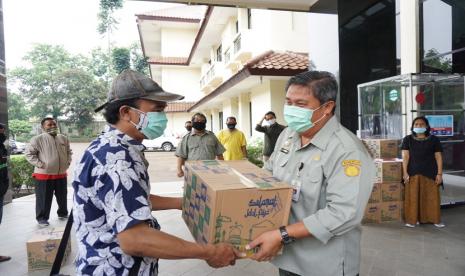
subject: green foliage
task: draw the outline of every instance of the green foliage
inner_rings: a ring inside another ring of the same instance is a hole
[[[26,106],[26,102],[25,102],[23,97],[20,95],[16,93],[12,93],[8,92],[8,97],[7,95],[8,103],[8,116],[9,120],[26,120],[30,117],[30,113]]]
[[[11,156],[10,161],[10,168],[12,176],[13,191],[17,194],[19,193],[23,184],[26,185],[27,189],[30,190],[33,188],[33,182],[32,175],[34,168],[31,164],[27,162],[26,158],[22,155],[14,155],[16,156]]]
[[[133,43],[130,48],[131,54],[131,60],[132,66],[134,70],[147,75],[149,74],[149,69],[148,58],[143,55],[140,43]]]
[[[11,70],[9,81],[15,82],[14,87],[18,86],[20,94],[25,97],[31,106],[31,113],[40,118],[51,115],[55,118],[62,116],[67,116],[71,122],[76,122],[82,126],[91,121],[93,115],[92,111],[105,97],[106,84],[93,74],[93,62],[85,56],[80,55],[72,56],[61,46],[42,44],[38,44],[23,58],[31,65],[28,67],[19,67]]]
[[[114,18],[114,11],[123,7],[124,0],[100,0],[99,10],[98,17],[98,23],[97,30],[99,34],[104,34],[111,33],[116,27],[119,22]]]
[[[12,119],[14,120],[9,120],[8,125],[9,123],[10,135],[11,133],[14,137],[19,136],[23,136],[29,134],[32,130],[32,126],[28,121],[22,120]]]
[[[119,48],[114,48],[112,51],[112,59],[113,67],[117,74],[121,73],[122,71],[126,69],[130,69],[130,60],[131,62],[130,54],[130,50],[127,48],[121,47],[117,47]]]
[[[263,167],[263,161],[262,157],[264,144],[262,139],[258,139],[254,141],[247,145],[247,150],[248,160],[256,165],[260,167]]]
[[[438,69],[445,73],[451,73],[452,71],[452,63],[451,59],[444,56],[437,57],[439,54],[438,49],[437,51],[434,47],[425,53],[425,59],[427,59],[424,63],[429,66],[433,68]]]

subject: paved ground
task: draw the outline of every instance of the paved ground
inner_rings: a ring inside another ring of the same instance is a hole
[[[440,229],[430,226],[423,226],[412,229],[404,227],[400,224],[370,225],[363,226],[361,276],[465,276],[465,206],[443,210],[443,220],[447,224],[446,228]],[[26,242],[38,228],[35,222],[34,215],[35,196],[23,197],[4,207],[4,220],[0,228],[0,254],[14,257],[10,262],[0,263],[0,275],[48,275],[49,271],[45,270],[28,273],[27,269]],[[235,266],[216,270],[209,267],[203,261],[193,260],[167,261],[163,259],[160,263],[160,276],[194,275],[198,276],[207,275],[241,275],[245,276],[270,275],[277,275],[277,270],[270,263],[259,263],[247,260],[240,260]],[[152,183],[152,189],[155,193],[169,195],[176,195],[180,194],[182,183],[175,175],[176,171],[174,153],[147,153],[147,158],[151,165],[149,171]],[[162,211],[154,214],[162,225],[162,230],[192,241],[191,236],[180,215],[180,211]],[[76,252],[76,244],[72,238],[72,255],[63,266],[62,273],[74,275],[72,260]],[[64,226],[64,222],[56,220],[56,203],[54,203],[50,222],[52,226]],[[72,144],[76,160],[82,153],[86,144]],[[69,201],[71,205],[72,190],[69,190]]]

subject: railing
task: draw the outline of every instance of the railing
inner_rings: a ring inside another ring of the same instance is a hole
[[[231,55],[229,47],[224,53],[224,58],[225,64],[228,64],[231,58]]]
[[[238,34],[238,35],[234,41],[233,43],[234,45],[234,53],[238,53],[241,49],[241,34]]]
[[[215,65],[213,64],[200,80],[200,87],[204,87],[211,79],[215,77]]]

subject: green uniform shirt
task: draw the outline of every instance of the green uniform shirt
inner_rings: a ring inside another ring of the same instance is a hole
[[[289,245],[284,246],[283,254],[276,257],[273,262],[278,267],[301,275],[312,276],[351,276],[359,274],[361,232],[360,223],[372,189],[375,169],[372,159],[359,139],[339,123],[333,116],[326,124],[314,137],[310,143],[302,147],[300,137],[296,132],[288,128],[282,132],[277,142],[275,150],[268,162],[265,163],[265,168],[272,172],[274,176],[283,181],[290,183],[300,181],[301,185],[298,201],[292,204],[289,222],[291,224],[302,221],[313,237],[300,239]]]
[[[194,131],[185,135],[180,143],[177,148],[175,155],[184,159],[189,160],[214,160],[217,156],[222,154],[225,150],[224,148],[218,140],[214,133],[206,130],[203,134],[200,135],[195,133]]]

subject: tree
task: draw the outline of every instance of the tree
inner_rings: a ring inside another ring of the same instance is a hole
[[[29,134],[32,130],[32,126],[28,121],[22,120],[12,119],[14,120],[9,120],[8,124],[9,124],[10,133],[15,137]]]
[[[445,56],[439,56],[438,57],[439,53],[437,49],[433,48],[429,50],[428,50],[425,55],[425,59],[424,64],[435,69],[438,69],[445,73],[451,72],[452,70],[452,62],[450,58],[446,58]]]
[[[93,75],[86,71],[79,69],[70,69],[62,73],[59,78],[60,86],[60,92],[67,100],[66,104],[63,109],[63,112],[66,117],[68,122],[75,123],[78,128],[80,134],[93,121],[94,111],[95,108],[105,100],[106,88],[104,82],[96,80]]]
[[[10,74],[10,80],[19,82],[19,91],[30,101],[32,113],[40,117],[44,117],[50,114],[55,118],[59,116],[63,115],[61,108],[65,103],[65,100],[59,92],[59,83],[57,79],[66,69],[75,67],[80,62],[73,61],[69,53],[61,46],[56,46],[44,44],[37,44],[23,59],[31,64],[29,68],[21,67],[13,69]]]
[[[26,120],[29,118],[30,114],[29,110],[26,107],[26,102],[25,102],[23,97],[20,95],[16,93],[12,93],[8,92],[8,114],[9,120]]]
[[[97,29],[98,33],[103,35],[111,33],[115,29],[118,22],[114,17],[114,12],[118,9],[123,7],[124,0],[100,0],[98,19],[99,21]]]
[[[116,48],[114,48],[112,52],[112,59],[113,67],[117,74],[121,73],[122,71],[126,69],[130,69],[131,62],[130,51],[128,48],[120,47]]]
[[[148,58],[143,56],[143,54],[141,48],[140,43],[136,42],[131,45],[130,49],[131,53],[131,62],[134,70],[147,75],[149,74],[149,69]]]
[[[83,55],[71,56],[62,46],[58,46],[39,44],[34,47],[32,51],[27,54],[24,59],[30,63],[30,67],[24,67],[16,68],[11,71],[9,81],[16,81],[20,91],[27,99],[31,107],[32,114],[40,118],[51,115],[55,118],[64,117],[82,127],[92,121],[93,115],[93,109],[104,99],[106,88],[105,82],[101,80],[92,73],[99,70],[92,67],[93,62]]]

